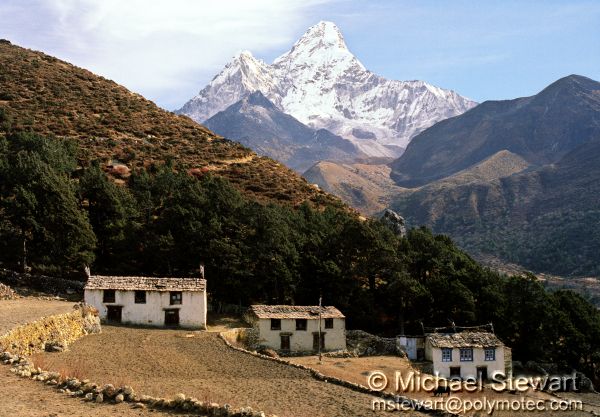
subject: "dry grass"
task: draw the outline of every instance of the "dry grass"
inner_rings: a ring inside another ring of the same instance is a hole
[[[0,42],[0,60],[4,63],[0,67],[0,133],[11,130],[32,130],[39,133],[74,138],[81,143],[81,159],[83,164],[97,159],[115,179],[122,180],[132,169],[160,164],[170,159],[196,174],[211,171],[227,178],[242,191],[257,200],[297,205],[304,201],[311,201],[316,204],[342,206],[339,200],[313,188],[300,176],[270,158],[260,157],[241,145],[218,136],[190,119],[161,109],[152,102],[109,80],[45,54]]]

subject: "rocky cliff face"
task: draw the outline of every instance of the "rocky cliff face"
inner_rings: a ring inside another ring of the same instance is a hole
[[[402,81],[388,80],[369,71],[348,49],[340,30],[332,22],[321,22],[310,28],[294,45],[290,50],[279,57],[270,65],[253,57],[251,53],[245,51],[234,58],[200,93],[185,104],[178,112],[189,116],[198,122],[202,122],[253,92],[258,90],[283,111],[315,129],[324,128],[353,142],[361,151],[370,156],[398,156],[413,136],[436,122],[465,112],[476,104],[452,91],[439,88],[422,81]]]

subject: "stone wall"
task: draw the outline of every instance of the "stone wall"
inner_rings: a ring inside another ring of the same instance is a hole
[[[22,286],[42,292],[64,297],[72,295],[83,296],[83,289],[86,283],[79,281],[69,280],[67,279],[27,273],[21,273],[5,269],[0,269],[0,281],[5,283],[14,287],[18,287]]]
[[[227,404],[222,405],[210,402],[205,402],[179,393],[173,398],[154,397],[137,393],[129,386],[116,387],[110,384],[100,385],[85,379],[81,379],[37,367],[27,355],[43,350],[54,350],[58,347],[64,349],[72,342],[85,335],[100,332],[100,322],[97,310],[87,305],[79,304],[74,307],[74,312],[42,318],[38,320],[15,328],[0,337],[0,362],[11,367],[11,371],[18,376],[41,382],[70,397],[76,397],[90,402],[116,404],[129,401],[134,408],[149,408],[161,411],[171,411],[192,413],[207,416],[234,417],[266,417],[264,412],[247,407],[235,409]]]
[[[10,300],[18,298],[18,296],[14,291],[13,289],[8,286],[1,283],[0,284],[0,300]]]
[[[250,351],[230,342],[231,336],[241,329],[233,329],[234,331],[223,332],[219,334],[220,337],[228,347],[233,349],[262,359],[276,362],[307,371],[316,379],[324,382],[342,386],[349,389],[399,403],[413,408],[421,412],[439,417],[461,417],[457,414],[437,410],[429,408],[410,398],[391,393],[374,390],[366,386],[339,378],[325,375],[316,369],[303,365],[291,362],[287,360],[269,355],[264,354],[254,351]]]
[[[399,344],[397,338],[385,338],[377,336],[361,330],[348,330],[346,333],[346,340],[347,350],[357,356],[395,355],[402,357],[406,357],[406,353]]]
[[[29,355],[36,352],[47,350],[63,350],[71,343],[87,334],[101,333],[100,321],[97,312],[93,307],[79,304],[74,306],[74,311],[64,314],[45,317],[33,322],[14,328],[0,337],[0,346],[2,350],[22,355]]]
[[[221,338],[225,339],[231,344],[236,346],[245,348],[251,350],[257,350],[259,347],[259,336],[257,328],[236,328],[221,333]]]

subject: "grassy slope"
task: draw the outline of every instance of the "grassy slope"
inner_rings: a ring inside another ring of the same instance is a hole
[[[201,172],[212,171],[224,176],[248,195],[261,201],[297,204],[307,200],[324,205],[341,205],[337,199],[312,187],[297,174],[271,159],[258,156],[247,148],[218,136],[190,119],[161,109],[150,101],[107,79],[42,53],[22,48],[2,40],[0,49],[0,131],[19,130],[32,130],[39,133],[75,138],[80,142],[82,163],[99,159],[106,167],[116,162],[127,164],[129,168],[145,166],[171,159],[187,168]]]

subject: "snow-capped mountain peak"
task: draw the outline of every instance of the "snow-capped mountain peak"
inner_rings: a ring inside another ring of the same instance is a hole
[[[401,81],[387,80],[368,71],[350,51],[339,28],[333,22],[321,21],[307,30],[288,52],[284,53],[269,65],[255,58],[247,51],[241,52],[195,97],[189,101],[177,112],[185,114],[200,122],[205,120],[251,93],[258,90],[285,113],[316,129],[325,128],[351,141],[365,153],[372,156],[396,156],[412,137],[436,122],[462,113],[477,104],[453,92],[430,85],[422,81]]]

